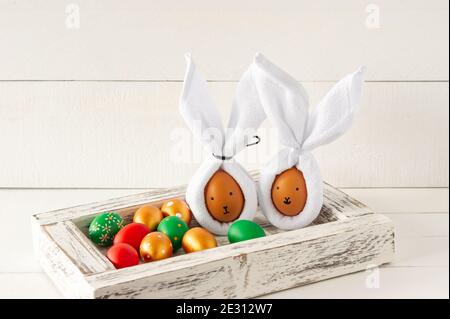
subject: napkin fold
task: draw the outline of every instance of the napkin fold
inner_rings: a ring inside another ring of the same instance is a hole
[[[260,104],[268,118],[277,129],[279,133],[280,142],[285,148],[278,153],[261,171],[258,190],[258,201],[263,212],[272,224],[280,229],[289,230],[300,228],[309,225],[319,215],[323,202],[323,184],[318,163],[311,152],[315,148],[333,141],[349,129],[360,101],[365,70],[364,66],[346,76],[334,85],[317,106],[310,111],[309,106],[308,96],[303,86],[261,54],[257,54],[254,61],[253,77]],[[302,172],[305,180],[307,192],[306,204],[302,212],[295,216],[287,216],[280,213],[275,207],[272,201],[271,194],[272,186],[277,175],[294,166]]]
[[[264,110],[260,107],[258,94],[253,79],[254,64],[250,65],[240,80],[237,86],[227,129],[223,128],[221,117],[210,94],[206,80],[198,70],[192,59],[191,54],[186,54],[187,68],[180,100],[180,112],[186,123],[196,137],[210,153],[192,177],[186,191],[186,200],[199,224],[213,233],[219,235],[226,235],[231,223],[223,223],[213,218],[209,213],[205,203],[204,192],[206,185],[217,170],[222,169],[233,177],[240,187],[244,196],[244,207],[238,219],[245,219],[252,220],[256,214],[257,206],[257,192],[255,183],[242,166],[233,157],[251,143],[258,127],[265,118]]]

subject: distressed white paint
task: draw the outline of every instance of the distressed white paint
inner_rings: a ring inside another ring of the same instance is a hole
[[[321,164],[327,180],[337,185],[362,187],[373,186],[448,186],[448,0],[377,1],[380,11],[380,28],[362,29],[367,19],[366,4],[358,0],[336,2],[332,0],[302,1],[228,1],[217,11],[209,1],[195,0],[186,5],[179,3],[174,11],[170,2],[133,0],[125,5],[119,1],[80,1],[82,18],[80,29],[65,29],[66,3],[54,0],[22,1],[0,1],[0,144],[2,151],[0,162],[6,169],[0,171],[0,187],[85,186],[120,187],[159,186],[160,177],[149,174],[152,170],[137,157],[115,152],[113,141],[126,152],[149,149],[137,133],[149,131],[132,125],[131,117],[148,119],[135,105],[170,105],[179,93],[169,94],[174,83],[156,86],[162,94],[137,93],[139,102],[129,102],[137,96],[135,92],[114,85],[102,89],[102,82],[88,90],[78,83],[60,83],[1,82],[5,80],[127,80],[180,81],[184,70],[183,52],[191,49],[209,80],[236,80],[255,51],[263,51],[300,80],[328,81],[337,79],[350,68],[362,63],[369,67],[368,80],[373,81],[407,81],[402,83],[379,83],[383,90],[370,90],[376,100],[370,105],[376,115],[366,116],[360,127],[351,129],[356,134],[323,154]],[[389,213],[396,225],[397,251],[395,263],[381,268],[381,285],[379,289],[367,289],[363,272],[269,295],[273,297],[401,298],[448,297],[448,189],[351,189],[352,196],[367,202],[376,211]],[[0,264],[0,297],[54,297],[59,295],[37,267],[30,253],[31,234],[22,230],[28,223],[28,214],[131,193],[138,190],[0,189],[0,214],[4,222],[0,227],[0,252],[12,257],[5,263]],[[167,186],[187,181],[193,168],[188,167],[165,179]],[[83,135],[79,132],[91,133],[99,124],[102,129],[122,129],[125,135]],[[341,149],[360,155],[356,164],[342,163]],[[225,108],[232,95],[213,87]],[[144,91],[138,82],[120,84]],[[73,119],[80,119],[73,130],[68,123]],[[92,290],[80,287],[83,294],[92,296]],[[117,125],[119,116],[125,119],[125,127]],[[109,161],[92,160],[106,154]],[[121,115],[115,100],[123,102]],[[128,137],[134,137],[135,144],[126,144]],[[61,254],[56,254],[63,264],[67,262]],[[103,153],[96,158],[93,148]],[[63,287],[64,279],[56,278]]]
[[[376,289],[369,289],[364,285],[367,275],[365,271],[334,278],[316,283],[262,296],[262,298],[279,298],[318,299],[322,298],[341,299],[394,298],[398,299],[407,298],[415,299],[420,298],[449,298],[449,274],[448,267],[380,267],[380,287]],[[60,293],[44,273],[0,273],[0,286],[5,289],[0,289],[0,298],[62,298]],[[39,287],[38,291],[34,287]]]
[[[9,168],[0,170],[0,187],[166,187],[187,183],[200,164],[199,159],[191,164],[178,162],[179,157],[171,157],[174,128],[186,127],[178,111],[178,100],[182,83],[25,82],[0,82],[0,148],[8,154],[0,158],[1,166]],[[351,130],[335,142],[316,150],[324,179],[332,184],[343,187],[448,187],[448,120],[448,83],[366,83],[364,91],[362,106]],[[247,168],[258,168],[273,156],[279,147],[275,132],[264,130],[271,125],[266,121],[260,131],[262,139],[259,145],[248,149],[240,155],[240,160]],[[226,118],[236,83],[211,83],[211,88],[221,110]],[[333,83],[305,83],[313,105],[323,96]],[[198,155],[202,147],[196,143],[187,149]],[[191,133],[185,129],[186,138],[192,142]]]
[[[381,285],[379,289],[366,289],[364,284],[366,274],[364,271],[356,274],[328,280],[322,282],[269,295],[275,297],[306,298],[310,297],[337,298],[369,298],[442,297],[448,298],[448,269],[441,261],[448,260],[448,189],[344,189],[353,197],[367,204],[376,211],[386,213],[395,224],[396,252],[395,262],[381,267]],[[0,217],[3,222],[0,226],[0,253],[9,256],[8,262],[0,263],[0,297],[5,298],[19,297],[26,298],[42,298],[57,297],[61,295],[42,272],[34,258],[30,243],[32,239],[28,231],[16,231],[28,227],[29,216],[32,212],[47,211],[61,207],[68,207],[84,203],[142,192],[142,190],[66,189],[43,189],[39,190],[23,189],[0,189]],[[31,289],[31,287],[40,286],[39,292]]]
[[[441,254],[448,259],[448,244],[437,242],[438,246],[427,246],[430,242],[425,239],[431,237],[448,237],[448,189],[345,189],[344,191],[370,207],[373,211],[389,215],[396,225],[396,237],[399,241],[405,236],[408,244],[401,247],[408,252],[414,252],[405,254],[406,258],[400,261],[409,266],[417,266],[410,257],[417,256],[430,256],[430,252],[434,254]],[[0,263],[0,273],[17,272],[37,272],[41,270],[36,262],[30,245],[32,238],[28,231],[29,217],[32,213],[49,211],[64,207],[69,207],[95,201],[102,201],[112,198],[143,192],[143,190],[129,189],[113,190],[107,189],[0,189],[0,219],[4,222],[0,227],[0,253],[9,255],[8,262]],[[417,242],[413,243],[407,239],[414,238],[425,243],[418,245],[422,250],[417,249]],[[24,228],[26,231],[17,231]]]
[[[64,221],[44,226],[44,231],[48,234],[52,241],[56,242],[61,250],[63,250],[70,259],[83,274],[103,272],[104,271],[115,269],[111,262],[102,254],[92,241],[89,240],[81,231],[77,226],[70,221]]]
[[[0,39],[2,44],[0,52],[0,79],[70,80],[75,79],[98,80],[182,80],[184,71],[184,51],[192,51],[207,78],[213,80],[237,80],[256,52],[260,51],[291,72],[298,80],[333,81],[361,64],[368,65],[368,80],[448,80],[448,0],[412,0],[406,1],[378,0],[374,2],[379,8],[380,28],[368,28],[366,22],[369,14],[366,9],[370,2],[357,0],[336,1],[332,0],[246,0],[228,0],[219,4],[206,0],[176,1],[116,0],[78,1],[40,0],[36,1],[4,0],[0,2]],[[66,6],[69,2],[79,5],[80,28],[67,28]]]
[[[33,238],[33,243],[37,259],[40,265],[47,273],[50,278],[60,291],[64,291],[65,296],[69,298],[81,298],[92,294],[92,289],[85,283],[83,271],[77,267],[76,261],[70,258],[62,248],[49,235],[44,229],[32,220]]]
[[[164,266],[156,273],[137,268],[130,268],[122,275],[111,273],[88,276],[87,280],[96,288],[95,296],[110,298],[130,297],[135,298],[221,298],[252,297],[330,278],[365,269],[368,264],[381,264],[391,261],[393,250],[393,227],[385,217],[373,215],[360,217],[349,220],[314,226],[307,229],[272,236],[236,246],[225,246],[214,251],[205,251],[202,257],[202,263],[192,264],[179,264],[177,268],[163,272]],[[189,254],[177,258],[190,257]]]
[[[379,265],[392,261],[394,250],[394,231],[392,222],[386,217],[372,213],[366,206],[329,185],[325,185],[324,206],[320,216],[312,226],[292,231],[282,232],[267,224],[260,215],[257,221],[266,229],[267,237],[230,245],[220,238],[221,245],[217,248],[191,254],[182,254],[168,259],[119,270],[115,270],[101,253],[105,249],[96,249],[85,235],[90,220],[101,211],[116,210],[127,219],[131,217],[137,206],[145,203],[158,204],[163,200],[184,195],[184,187],[171,190],[159,190],[41,214],[33,215],[34,239],[42,266],[51,276],[63,294],[69,297],[98,298],[159,298],[252,297],[318,281],[365,269],[369,265]],[[80,229],[75,231],[75,225]]]

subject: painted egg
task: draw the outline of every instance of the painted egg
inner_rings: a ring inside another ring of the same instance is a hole
[[[293,167],[276,176],[276,177],[271,190],[272,201],[277,210],[282,214],[288,216],[295,216],[301,213],[305,206],[307,198],[307,192],[306,183],[302,172],[295,167]]]
[[[266,236],[262,227],[255,223],[251,221],[247,220],[238,220],[231,225],[228,230],[228,239],[230,243],[234,243],[243,241],[257,238]]]
[[[140,223],[146,225],[150,230],[151,231],[155,230],[163,218],[163,215],[160,209],[157,207],[149,205],[147,205],[139,208],[135,213],[133,218],[133,222],[136,223]]]
[[[108,212],[99,215],[94,218],[90,224],[88,232],[90,237],[92,241],[101,246],[109,246],[113,243],[113,239],[115,235],[124,225],[122,217],[116,213],[112,212]]]
[[[107,252],[107,257],[113,264],[117,269],[133,266],[139,264],[139,257],[137,252],[131,245],[124,243],[118,243],[109,248]]]
[[[121,229],[115,236],[113,241],[114,245],[120,243],[125,243],[130,245],[138,251],[142,240],[150,231],[150,230],[146,225],[138,223],[130,223]]]
[[[171,241],[168,236],[163,233],[159,232],[153,232],[146,235],[143,239],[140,246],[140,255],[144,262],[149,262],[163,259],[171,257],[173,253],[173,249]]]
[[[199,251],[211,248],[217,247],[217,242],[215,237],[210,232],[203,228],[199,227],[195,227],[188,230],[184,235],[182,239],[182,245],[183,249],[186,253],[190,253]]]
[[[192,213],[187,203],[184,201],[180,199],[172,199],[167,201],[162,205],[161,210],[164,217],[171,216],[176,216],[183,220],[185,223],[189,225],[192,219]]]
[[[177,216],[169,216],[164,218],[158,226],[157,231],[163,233],[168,236],[172,243],[173,249],[174,251],[178,250],[181,246],[183,235],[188,231],[188,227],[186,223]]]
[[[204,192],[206,207],[212,217],[220,222],[231,222],[239,218],[243,210],[245,201],[243,193],[239,185],[233,177],[225,171],[220,169],[210,179],[205,188]]]

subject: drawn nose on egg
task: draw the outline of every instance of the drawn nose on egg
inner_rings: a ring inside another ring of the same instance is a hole
[[[277,175],[272,185],[271,195],[272,197],[272,201],[276,209],[282,214],[288,216],[295,216],[301,213],[306,205],[307,193],[306,183],[302,172],[295,167],[288,169]]]
[[[239,185],[233,177],[228,173],[221,169],[215,172],[205,187],[204,194],[206,207],[210,215],[215,219],[221,222],[230,222],[239,218],[243,210],[245,201],[243,193]]]

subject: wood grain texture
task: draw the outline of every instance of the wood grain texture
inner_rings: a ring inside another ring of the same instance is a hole
[[[252,297],[353,272],[392,261],[394,250],[394,224],[386,217],[373,213],[364,205],[325,183],[324,192],[324,206],[318,219],[308,227],[294,231],[282,232],[269,225],[261,214],[256,221],[266,229],[267,237],[229,245],[225,238],[219,238],[220,247],[192,254],[178,254],[172,258],[118,270],[113,269],[103,255],[105,249],[98,249],[88,242],[86,235],[87,226],[94,215],[106,210],[116,210],[128,221],[138,204],[160,204],[163,200],[184,196],[184,187],[165,190],[156,190],[144,193],[42,214],[34,215],[33,219],[37,240],[37,252],[50,266],[43,262],[45,270],[56,274],[51,276],[56,280],[65,274],[65,264],[69,263],[68,268],[77,268],[77,276],[67,276],[59,286],[64,295],[86,298],[213,298]],[[57,247],[64,258],[53,258],[46,247],[39,244],[48,242]],[[83,282],[71,287],[70,282],[75,279]],[[252,173],[256,181],[259,174]],[[80,228],[76,232],[74,225]]]
[[[443,261],[448,260],[448,189],[407,189],[345,189],[345,192],[377,211],[386,213],[395,225],[396,251],[395,261],[380,268],[381,276],[381,286],[376,289],[368,289],[365,284],[368,273],[363,271],[353,275],[344,276],[268,295],[274,298],[282,297],[297,298],[321,297],[326,298],[396,298],[448,298],[448,268]],[[142,190],[124,189],[120,190],[90,189],[0,189],[0,217],[3,222],[0,226],[0,254],[9,256],[8,261],[0,264],[0,298],[45,298],[62,296],[42,271],[35,259],[30,245],[32,241],[31,234],[26,231],[29,220],[30,212],[47,211],[60,207],[67,207],[95,200],[100,200],[142,192]],[[25,227],[25,231],[17,231]],[[38,291],[32,287],[39,287]]]
[[[184,198],[186,186],[181,186],[168,189],[155,189],[147,192],[100,201],[43,213],[33,215],[35,220],[41,225],[51,225],[55,223],[72,220],[81,228],[86,228],[89,223],[96,214],[107,211],[117,211],[120,215],[126,219],[140,206],[150,203],[159,207],[165,201],[172,198]],[[331,220],[344,219],[351,217],[368,214],[373,212],[363,204],[356,200],[351,198],[341,191],[325,183],[324,186],[324,204],[322,208],[321,215]]]
[[[165,187],[187,183],[201,162],[202,150],[186,127],[178,111],[178,100],[182,83],[15,82],[0,82],[0,147],[9,154],[0,158],[0,164],[8,169],[0,170],[0,187]],[[448,128],[448,83],[366,83],[361,109],[350,131],[335,142],[318,149],[316,153],[325,180],[340,187],[448,187]],[[271,125],[266,121],[260,129],[261,143],[240,153],[239,160],[249,169],[259,169],[278,151],[277,131],[270,130]],[[210,83],[210,87],[223,115],[227,118],[236,83]],[[311,97],[314,106],[334,83],[304,83]]]
[[[223,112],[229,107],[235,84],[226,82],[238,79],[256,51],[261,51],[300,80],[321,82],[306,84],[314,101],[336,80],[359,64],[366,64],[369,68],[364,107],[351,132],[342,139],[317,153],[325,179],[335,185],[361,187],[448,187],[448,4],[447,0],[375,1],[380,10],[380,29],[368,29],[364,24],[368,14],[365,10],[368,3],[352,0],[336,2],[332,0],[228,1],[219,7],[207,0],[193,0],[188,4],[163,1],[74,1],[81,6],[81,29],[70,30],[65,27],[67,1],[48,0],[26,1],[0,0],[0,147],[4,152],[0,160],[0,197],[0,216],[4,222],[0,227],[0,254],[9,256],[8,263],[0,263],[0,297],[53,297],[59,295],[40,271],[30,252],[31,234],[21,230],[28,222],[30,212],[45,211],[135,193],[142,190],[68,189],[1,189],[5,187],[163,187],[188,181],[197,164],[176,167],[165,157],[153,157],[156,149],[167,156],[164,143],[153,137],[170,132],[162,123],[172,124],[184,69],[183,52],[190,50],[209,80]],[[389,213],[396,227],[396,257],[393,263],[381,268],[381,287],[369,290],[365,285],[366,273],[362,272],[268,295],[269,297],[412,298],[448,297],[448,189],[388,189],[345,189],[377,212]],[[68,290],[79,282],[82,271],[69,267],[62,270],[60,266],[72,262],[61,248],[52,244],[48,233],[37,234],[37,240],[56,263],[42,263],[62,290]],[[83,284],[68,297],[93,297],[93,289]],[[252,161],[254,154],[252,149],[247,168],[255,168],[267,160]],[[331,214],[323,217],[325,222],[334,220]]]
[[[378,265],[391,261],[393,256],[393,224],[385,217],[373,214],[342,221],[319,225],[255,240],[247,243],[228,245],[196,255],[192,254],[177,257],[179,261],[164,265],[155,263],[97,275],[88,276],[87,280],[94,286],[96,297],[107,298],[236,298],[254,297],[259,295],[314,282],[364,269],[369,265]],[[168,269],[161,274],[161,269]]]
[[[369,2],[354,0],[339,1],[327,0],[310,1],[306,0],[254,0],[244,1],[232,0],[219,4],[205,0],[194,0],[189,2],[132,0],[125,3],[119,0],[79,1],[40,0],[31,2],[23,0],[4,0],[0,2],[1,39],[0,62],[0,80],[182,80],[184,69],[183,52],[192,51],[209,80],[237,80],[251,60],[255,53],[261,51],[292,73],[299,80],[334,81],[361,64],[368,65],[368,80],[413,80],[448,80],[448,0],[375,1],[379,11],[379,28],[368,28],[366,24],[370,12],[366,12]],[[79,5],[80,29],[66,28],[66,6],[71,3]]]
[[[368,206],[374,211],[388,215],[394,221],[397,240],[402,240],[402,237],[406,237],[405,242],[402,246],[407,252],[401,262],[409,267],[416,267],[414,256],[426,256],[442,254],[437,260],[448,257],[447,245],[443,242],[432,242],[425,240],[430,237],[448,237],[448,189],[345,189],[344,191]],[[0,227],[0,254],[9,256],[8,262],[0,263],[0,272],[39,272],[40,268],[35,259],[30,244],[32,240],[31,234],[28,230],[29,218],[32,213],[50,211],[62,207],[70,207],[84,203],[107,200],[113,198],[133,194],[142,193],[144,190],[128,189],[116,190],[104,189],[0,189],[0,219],[4,222]],[[427,244],[433,244],[438,246],[427,247]],[[396,254],[402,254],[401,250]]]
[[[281,298],[316,299],[320,298],[331,299],[367,299],[380,298],[384,299],[421,298],[436,298],[449,299],[449,274],[448,267],[398,267],[394,268],[383,266],[380,270],[380,286],[376,288],[369,288],[365,285],[369,271],[363,271],[323,281],[262,296],[262,298]],[[45,274],[41,273],[0,273],[0,298],[62,298],[61,294],[51,282]],[[35,287],[39,287],[38,291]]]
[[[54,242],[58,243],[59,248],[71,259],[71,261],[84,275],[89,274],[102,272],[115,269],[111,262],[100,252],[93,242],[88,239],[73,222],[69,221],[64,221],[44,226],[46,232],[47,232]]]
[[[49,235],[45,230],[32,219],[33,239],[33,243],[38,261],[40,265],[60,291],[64,291],[65,298],[76,298],[92,296],[92,290],[90,286],[86,284],[83,273],[54,240]]]

